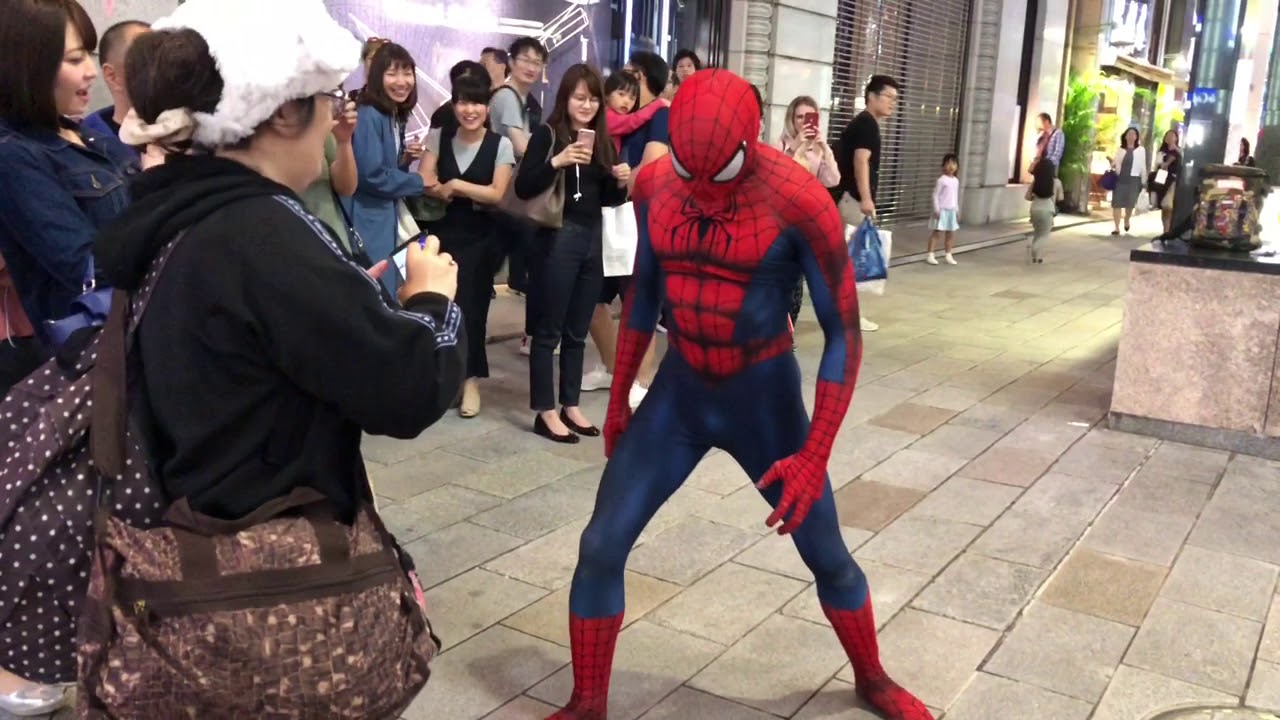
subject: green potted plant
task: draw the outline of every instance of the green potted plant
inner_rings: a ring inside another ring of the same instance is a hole
[[[1060,126],[1065,138],[1064,154],[1059,170],[1059,177],[1063,184],[1066,197],[1065,206],[1068,211],[1088,213],[1088,204],[1091,156],[1095,146],[1095,124],[1097,120],[1098,84],[1097,79],[1073,73],[1069,82]]]

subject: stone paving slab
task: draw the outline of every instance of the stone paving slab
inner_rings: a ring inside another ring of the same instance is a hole
[[[1045,265],[1027,266],[1017,244],[965,253],[956,267],[895,266],[888,296],[861,298],[865,313],[883,328],[865,336],[865,361],[849,415],[838,433],[829,467],[846,545],[869,575],[885,665],[945,720],[1147,720],[1166,710],[1200,708],[1180,720],[1247,718],[1242,703],[1266,707],[1280,702],[1280,543],[1280,465],[1104,429],[1123,308],[1127,254],[1142,238],[1112,238],[1106,224],[1054,233]],[[416,440],[400,443],[370,438],[367,458],[387,514],[414,538],[408,546],[431,579],[432,618],[449,642],[427,689],[406,718],[543,719],[571,690],[566,619],[570,577],[604,462],[599,439],[562,449],[532,435],[525,393],[527,362],[510,342],[492,345],[482,416],[469,421],[450,416]],[[626,624],[619,644],[610,715],[612,719],[865,720],[874,717],[855,699],[850,668],[823,615],[807,570],[789,542],[762,527],[767,509],[729,455],[712,452],[642,534],[628,562]],[[806,393],[812,395],[823,337],[807,307],[796,331]],[[601,424],[607,393],[587,393],[583,411]],[[1138,233],[1154,232],[1154,217],[1137,220]]]

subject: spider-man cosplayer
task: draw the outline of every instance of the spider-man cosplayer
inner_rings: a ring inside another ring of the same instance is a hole
[[[641,233],[631,293],[626,302],[604,438],[608,458],[591,520],[583,533],[569,602],[574,688],[569,704],[548,720],[605,720],[613,655],[624,612],[624,570],[627,556],[643,528],[713,446],[731,453],[775,509],[766,522],[791,535],[802,558],[814,574],[821,604],[853,666],[858,694],[885,717],[897,720],[932,720],[924,705],[888,677],[879,660],[875,626],[866,578],[843,543],[826,468],[833,441],[849,405],[861,359],[861,337],[854,279],[838,213],[827,191],[796,161],[758,142],[760,110],[748,82],[724,70],[702,70],[684,81],[670,108],[670,156],[645,168],[637,177],[634,196]],[[801,376],[791,345],[787,310],[790,294],[801,274],[807,279],[816,312],[826,337],[812,427],[801,395]],[[669,348],[646,398],[632,418],[626,398],[658,319],[664,293],[670,308]]]

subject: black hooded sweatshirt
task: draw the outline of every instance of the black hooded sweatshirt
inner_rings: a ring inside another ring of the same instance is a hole
[[[237,518],[299,486],[313,487],[332,499],[348,519],[368,480],[360,451],[362,432],[411,439],[441,417],[457,396],[465,375],[465,345],[458,307],[442,295],[426,292],[410,299],[402,310],[388,305],[378,284],[348,259],[327,227],[308,213],[293,192],[236,162],[206,156],[176,157],[136,178],[131,208],[100,233],[94,252],[104,280],[114,287],[135,291],[161,247],[179,231],[188,230],[166,263],[139,329],[129,373],[148,420],[145,432],[157,473],[171,501],[185,496],[195,510],[223,519]]]

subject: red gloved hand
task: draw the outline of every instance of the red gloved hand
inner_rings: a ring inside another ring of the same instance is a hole
[[[783,484],[781,499],[765,523],[771,527],[785,519],[784,523],[778,530],[778,534],[789,534],[798,528],[807,516],[808,511],[825,489],[826,477],[826,463],[802,450],[791,456],[778,461],[769,469],[756,485],[762,491],[780,480]]]
[[[607,412],[603,432],[603,436],[606,458],[610,457],[619,437],[624,433],[632,416],[632,412],[625,394],[623,394],[623,399],[620,403],[610,402]]]

